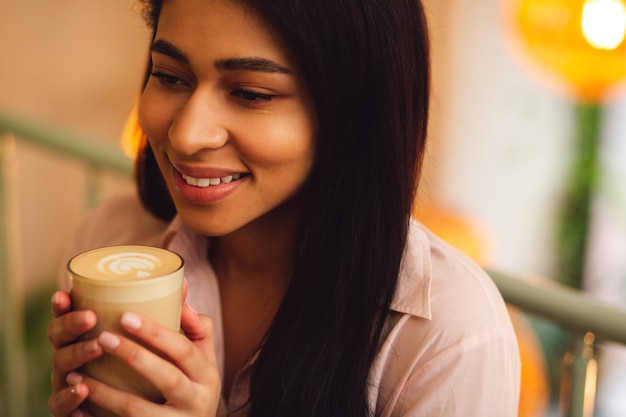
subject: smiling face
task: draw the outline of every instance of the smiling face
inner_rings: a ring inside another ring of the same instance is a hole
[[[315,149],[315,114],[303,81],[280,37],[262,20],[239,2],[226,0],[167,0],[163,4],[153,45],[151,76],[143,92],[139,106],[139,122],[149,141],[180,216],[191,229],[204,235],[218,236],[230,233],[251,223],[274,219],[278,207],[284,217],[284,210],[297,210],[291,202],[301,189],[312,167]]]

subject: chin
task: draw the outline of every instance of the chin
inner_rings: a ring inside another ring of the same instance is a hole
[[[218,237],[230,234],[243,226],[236,222],[230,221],[222,215],[213,214],[197,215],[197,213],[190,213],[183,211],[179,211],[178,213],[182,221],[189,229],[198,234],[209,237]]]

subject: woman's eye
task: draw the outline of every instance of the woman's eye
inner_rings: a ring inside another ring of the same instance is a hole
[[[161,83],[168,86],[173,86],[186,85],[185,81],[178,77],[164,72],[158,71],[152,71],[151,76],[157,79]]]
[[[276,96],[274,95],[261,93],[249,90],[238,89],[232,92],[231,95],[239,98],[249,103],[269,102]]]

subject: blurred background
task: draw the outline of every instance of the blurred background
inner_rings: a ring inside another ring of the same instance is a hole
[[[415,215],[486,267],[514,274],[545,276],[588,291],[595,297],[617,306],[626,306],[626,193],[624,189],[626,153],[626,98],[620,85],[626,58],[622,43],[614,48],[620,54],[615,75],[585,82],[560,70],[562,45],[546,51],[537,46],[549,45],[556,35],[523,25],[533,22],[556,23],[558,33],[567,33],[567,24],[547,12],[564,8],[566,15],[586,1],[425,0],[432,41],[433,77],[432,111],[426,167]],[[137,96],[147,54],[148,33],[133,0],[56,0],[1,0],[0,11],[0,113],[34,121],[94,143],[121,149],[121,132]],[[4,202],[10,222],[1,225],[12,237],[2,271],[2,292],[16,294],[16,308],[22,295],[25,314],[2,308],[3,323],[25,320],[23,353],[11,351],[8,345],[21,346],[21,341],[0,341],[28,370],[24,375],[4,377],[0,393],[0,416],[12,417],[6,406],[11,378],[28,387],[28,415],[47,416],[51,352],[45,339],[50,301],[65,246],[72,229],[88,209],[85,189],[90,181],[83,164],[22,141],[2,140],[3,164],[11,180],[4,184]],[[526,408],[519,416],[557,416],[562,357],[568,348],[568,336],[561,328],[537,318],[522,316],[518,325],[525,329],[520,341],[535,365],[527,381]],[[626,365],[622,348],[606,345],[600,365],[595,415],[601,417],[626,417],[623,396],[626,389]],[[132,188],[126,176],[106,173],[98,176],[102,198]],[[586,55],[581,58],[586,73],[603,74],[613,71],[602,60]],[[623,5],[622,0],[594,0]],[[8,274],[20,277],[9,285]],[[577,204],[583,206],[582,212],[569,209]]]

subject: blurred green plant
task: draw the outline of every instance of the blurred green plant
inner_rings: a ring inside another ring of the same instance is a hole
[[[28,414],[30,417],[49,416],[47,401],[51,391],[50,373],[53,350],[47,339],[47,326],[52,317],[50,306],[50,298],[55,288],[45,288],[27,298],[25,312],[25,339],[27,363]]]
[[[592,196],[597,183],[599,138],[602,109],[600,105],[594,104],[576,104],[576,133],[573,159],[565,192],[557,240],[557,266],[558,274],[557,279],[563,283],[576,288],[582,288],[585,265],[585,259],[591,214]]]

